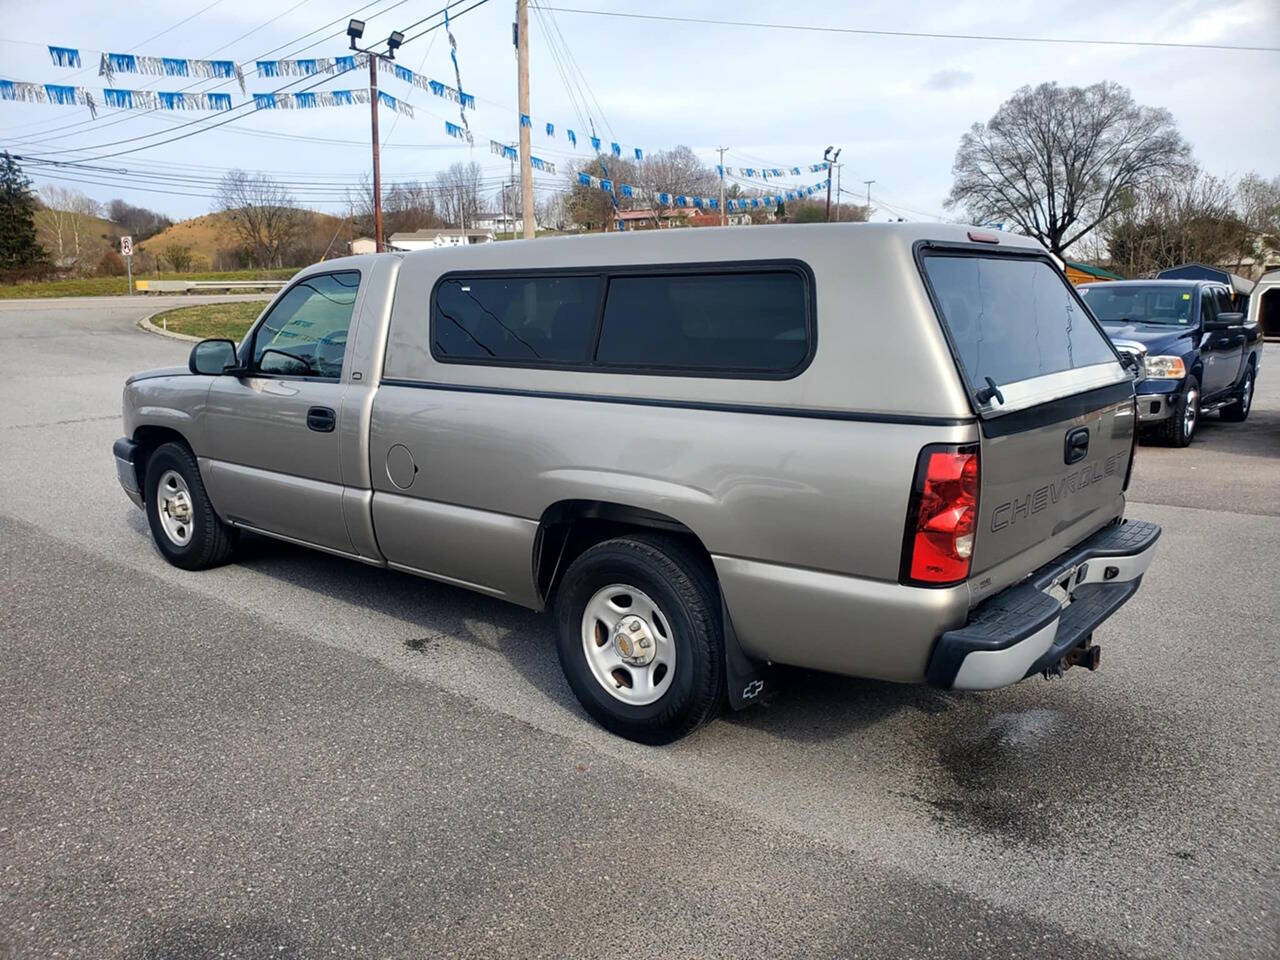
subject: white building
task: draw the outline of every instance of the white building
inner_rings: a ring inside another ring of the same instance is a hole
[[[472,220],[476,228],[490,230],[496,234],[512,234],[519,235],[523,233],[524,226],[523,217],[513,213],[497,212],[482,212],[474,215]]]
[[[376,243],[374,239],[367,237],[358,237],[349,242],[350,254],[355,255],[368,254],[376,252]]]
[[[426,229],[410,232],[393,233],[387,241],[388,247],[393,250],[408,251],[493,242],[495,238],[493,232],[487,229],[470,229],[464,230],[449,228],[442,229]]]

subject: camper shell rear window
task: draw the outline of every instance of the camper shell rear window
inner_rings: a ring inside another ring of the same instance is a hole
[[[1055,266],[1043,256],[998,254],[983,250],[938,248],[921,250],[920,262],[931,295],[949,341],[971,389],[976,393],[994,384],[997,388],[1054,374],[1119,360],[1106,336]]]

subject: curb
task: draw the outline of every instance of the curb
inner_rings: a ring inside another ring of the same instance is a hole
[[[138,320],[136,326],[143,331],[171,339],[190,342],[199,342],[202,338],[190,335],[165,330],[151,322],[153,317],[168,311],[164,310],[151,313]]]

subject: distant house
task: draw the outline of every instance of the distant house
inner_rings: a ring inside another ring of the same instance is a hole
[[[367,237],[358,237],[349,242],[350,254],[355,255],[368,254],[376,252],[376,243],[374,239]]]
[[[664,228],[677,225],[684,225],[696,212],[691,208],[667,208],[659,211],[652,209],[638,209],[617,211],[614,218],[623,230],[654,229],[660,222]]]
[[[1126,279],[1117,274],[1098,267],[1080,262],[1070,261],[1063,261],[1063,270],[1072,285],[1077,285],[1105,281],[1116,281]]]
[[[441,229],[426,229],[392,234],[388,241],[389,247],[394,250],[408,251],[493,242],[495,238],[492,230],[482,229],[462,229],[445,228]]]
[[[524,218],[513,213],[497,212],[483,212],[474,215],[471,219],[475,229],[487,229],[496,234],[522,234],[524,227]]]

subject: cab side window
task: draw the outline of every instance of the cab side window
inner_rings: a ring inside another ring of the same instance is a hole
[[[308,277],[291,287],[257,328],[253,345],[252,370],[270,375],[333,378],[340,376],[360,275],[357,270]]]
[[[1203,323],[1214,320],[1218,313],[1217,305],[1213,288],[1202,288],[1200,300],[1200,314],[1201,322]]]
[[[1238,307],[1233,306],[1231,293],[1226,287],[1219,287],[1215,289],[1217,309],[1219,314],[1231,312],[1238,310]]]

